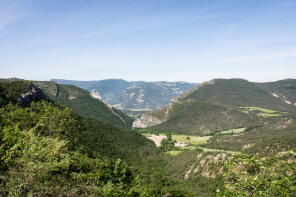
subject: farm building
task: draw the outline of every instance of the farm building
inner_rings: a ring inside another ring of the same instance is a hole
[[[179,143],[175,143],[175,147],[184,147],[188,146],[188,144],[184,142],[177,142]]]

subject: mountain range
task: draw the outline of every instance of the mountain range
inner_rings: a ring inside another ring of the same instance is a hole
[[[156,82],[134,81],[129,82],[121,79],[111,79],[96,81],[81,81],[58,79],[52,79],[52,81],[62,84],[74,85],[78,87],[82,88],[90,92],[94,90],[98,92],[101,97],[103,101],[120,109],[129,109],[137,111],[140,109],[144,110],[149,111],[161,108],[169,104],[170,100],[175,97],[179,95],[184,93],[192,88],[197,85],[196,83],[178,82],[170,82],[162,81]]]
[[[203,83],[172,99],[168,105],[163,108],[144,114],[136,120],[106,103],[97,91],[89,91],[76,86],[57,83],[53,81],[31,81],[16,79],[0,79],[0,192],[0,196],[8,196],[14,194],[20,196],[36,195],[43,196],[201,196],[234,196],[248,194],[270,196],[293,195],[295,191],[296,169],[296,134],[296,79],[289,79],[266,83],[256,83],[241,79],[216,79]],[[166,137],[158,148],[148,137],[152,134],[161,135],[165,133]],[[182,149],[174,146],[175,140],[187,140],[190,144]],[[129,129],[132,125],[143,129]],[[144,89],[145,83],[141,83],[140,88]]]

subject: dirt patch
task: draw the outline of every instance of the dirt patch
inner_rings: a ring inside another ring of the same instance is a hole
[[[161,146],[161,142],[163,139],[167,139],[167,136],[161,136],[153,135],[153,134],[149,137],[147,138],[151,140],[152,140],[152,142],[153,140],[156,145],[156,147],[157,147]]]

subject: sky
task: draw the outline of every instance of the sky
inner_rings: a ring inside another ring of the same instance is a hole
[[[114,78],[130,81],[177,81],[200,82],[206,81],[216,78],[242,78],[256,82],[263,82],[274,81],[289,78],[296,78],[296,0],[210,0],[71,0],[0,0],[0,78],[8,78],[15,77],[30,80],[43,80],[58,79],[81,80],[87,81]]]

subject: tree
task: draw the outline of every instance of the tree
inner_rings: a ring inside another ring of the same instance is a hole
[[[239,153],[234,155],[232,160],[226,162],[227,171],[224,175],[226,183],[226,190],[222,192],[218,190],[218,195],[221,196],[293,196],[296,192],[296,155],[289,153],[280,153],[275,155],[267,156],[263,157],[258,154],[252,155],[247,155]]]

